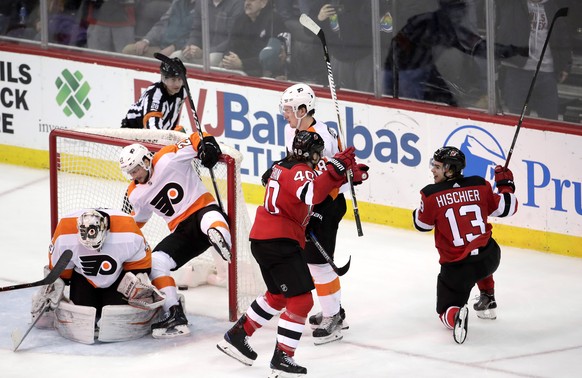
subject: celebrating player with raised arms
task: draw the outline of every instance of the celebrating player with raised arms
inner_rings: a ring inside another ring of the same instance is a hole
[[[171,232],[153,249],[151,279],[154,284],[166,297],[164,308],[166,315],[162,321],[152,325],[153,337],[162,338],[189,334],[188,323],[182,305],[178,299],[176,284],[170,273],[213,246],[224,260],[230,261],[231,236],[226,217],[213,196],[206,188],[192,165],[192,158],[198,158],[205,167],[211,168],[217,163],[222,151],[213,136],[205,135],[201,140],[198,133],[193,133],[187,138],[173,145],[166,146],[155,154],[151,154],[147,148],[140,144],[133,144],[123,148],[120,158],[120,169],[132,180],[127,191],[127,198],[133,209],[132,215],[139,226],[143,226],[154,213],[165,220]]]
[[[429,231],[434,229],[435,245],[440,256],[439,262],[441,267],[437,282],[437,302],[436,309],[443,324],[453,331],[454,340],[458,343],[464,343],[467,332],[468,309],[466,305],[472,289],[477,282],[485,282],[493,287],[492,275],[500,264],[500,248],[492,236],[492,225],[487,222],[488,216],[507,217],[516,213],[518,205],[514,192],[513,174],[509,169],[499,166],[495,167],[495,180],[498,192],[494,192],[489,182],[478,176],[464,177],[462,172],[466,165],[464,153],[455,147],[446,146],[438,149],[433,155],[431,171],[434,177],[434,184],[428,185],[421,190],[421,204],[413,213],[414,226],[420,231]],[[489,303],[489,310],[496,303]]]
[[[346,182],[346,171],[353,168],[355,175],[362,174],[357,168],[353,146],[337,154],[327,162],[329,169],[318,175],[314,169],[321,159],[324,143],[320,135],[314,132],[302,131],[294,137],[292,154],[274,165],[266,182],[266,188],[263,205],[258,207],[254,223],[250,233],[251,247],[252,254],[258,263],[267,288],[266,293],[257,298],[232,328],[224,335],[224,339],[217,346],[221,351],[247,365],[252,365],[258,354],[248,344],[247,338],[281,311],[277,331],[277,342],[270,366],[274,375],[285,374],[305,375],[308,369],[297,364],[293,359],[295,351],[298,346],[309,312],[314,304],[311,292],[314,288],[313,281],[302,251],[305,245],[305,227],[309,221],[310,207],[323,201],[333,188],[338,188]]]

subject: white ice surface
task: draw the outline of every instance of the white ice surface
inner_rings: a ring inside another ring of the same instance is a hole
[[[502,263],[495,276],[498,319],[493,321],[478,319],[471,309],[467,341],[462,345],[456,344],[435,313],[435,287],[439,264],[431,235],[363,223],[364,237],[357,237],[354,222],[343,221],[339,235],[336,262],[342,266],[352,254],[351,270],[342,278],[343,303],[350,325],[342,341],[314,347],[310,333],[306,328],[295,359],[308,368],[308,377],[582,377],[582,259],[572,258],[502,246]],[[203,287],[185,291],[192,336],[167,340],[155,340],[148,336],[135,341],[122,343],[85,345],[63,339],[55,331],[33,329],[16,353],[12,351],[11,333],[15,329],[25,330],[30,320],[30,300],[35,288],[0,293],[0,377],[118,377],[266,377],[275,341],[276,319],[255,334],[249,341],[260,356],[252,367],[247,367],[217,351],[216,344],[231,324],[227,321],[226,290],[215,287]],[[39,280],[46,262],[50,236],[48,171],[0,164],[0,286]],[[313,311],[318,311],[317,301]]]

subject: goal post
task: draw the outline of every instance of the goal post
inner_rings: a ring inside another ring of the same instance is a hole
[[[175,131],[142,129],[84,128],[82,129],[53,129],[49,136],[50,200],[51,234],[55,231],[59,218],[76,209],[96,207],[113,208],[128,211],[124,204],[125,193],[130,181],[123,175],[119,167],[119,156],[122,148],[133,143],[141,143],[154,153],[166,145],[174,144],[185,138],[186,134]],[[224,272],[228,294],[228,319],[235,321],[254,299],[265,290],[259,269],[251,254],[248,238],[251,225],[247,207],[243,197],[240,170],[242,155],[234,148],[221,144],[222,155],[213,172],[224,208],[228,218],[232,242],[232,257],[230,265],[216,257],[216,252],[212,249],[193,259],[187,264],[192,271],[201,272],[197,277],[197,282],[187,281],[183,283],[193,286],[206,283],[221,285],[215,280]],[[141,230],[152,248],[170,232],[163,219],[154,214]],[[214,195],[209,170],[203,167],[198,159],[193,159],[192,165],[208,189]],[[205,277],[200,281],[200,274],[209,274],[207,283]],[[210,275],[214,275],[213,281]]]

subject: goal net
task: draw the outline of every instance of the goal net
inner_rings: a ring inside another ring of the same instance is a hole
[[[50,133],[49,142],[50,169],[51,225],[53,233],[60,217],[78,209],[96,207],[115,208],[130,212],[124,199],[129,182],[119,168],[119,156],[122,148],[133,143],[141,143],[154,153],[166,145],[177,143],[187,136],[183,133],[174,131],[139,129],[104,129],[84,128],[75,130],[55,129]],[[243,197],[240,170],[242,155],[234,148],[221,144],[223,155],[213,170],[216,185],[224,209],[228,216],[232,239],[232,264],[225,263],[212,248],[195,258],[173,274],[177,284],[191,287],[208,284],[226,287],[228,294],[228,316],[231,321],[236,320],[265,288],[259,269],[251,254],[248,238],[251,225],[247,207]],[[153,249],[170,231],[163,219],[154,214],[141,230]],[[207,188],[215,196],[214,187],[209,170],[201,166],[199,159],[193,159],[193,166]]]

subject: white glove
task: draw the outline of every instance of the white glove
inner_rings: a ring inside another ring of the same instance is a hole
[[[165,300],[162,294],[156,287],[152,285],[145,273],[139,273],[136,275],[131,272],[127,272],[116,289],[128,300],[129,305],[140,309],[149,310],[162,306]]]
[[[56,309],[63,298],[63,292],[65,287],[65,283],[61,278],[57,278],[57,280],[52,284],[46,285],[42,287],[33,295],[32,300],[32,304],[31,313],[34,315],[38,315],[42,310],[47,301],[51,310]]]

